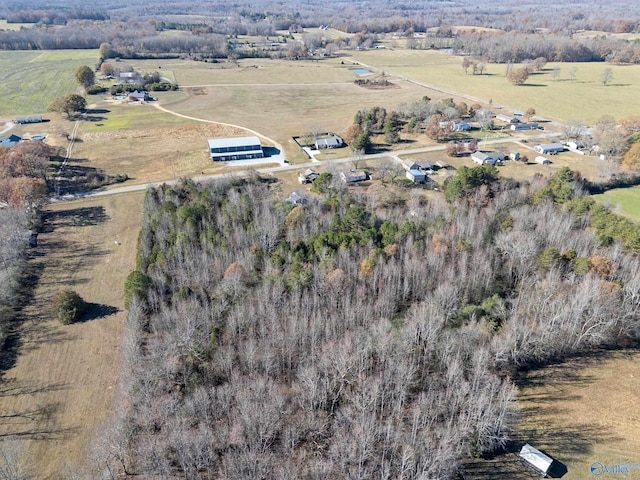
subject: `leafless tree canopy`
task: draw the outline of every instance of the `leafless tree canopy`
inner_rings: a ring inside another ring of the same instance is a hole
[[[442,201],[389,202],[379,211],[366,207],[372,203],[339,189],[329,189],[325,197],[295,208],[276,199],[267,184],[257,178],[198,185],[188,182],[147,192],[146,216],[140,237],[137,270],[150,279],[150,287],[131,298],[126,353],[127,403],[119,423],[106,431],[96,452],[96,465],[105,472],[125,471],[146,476],[219,479],[450,478],[466,456],[500,450],[514,421],[514,389],[508,371],[632,336],[639,306],[640,260],[616,244],[604,248],[588,227],[588,218],[547,200],[545,183],[538,179],[528,186],[505,182],[483,187],[451,208]]]

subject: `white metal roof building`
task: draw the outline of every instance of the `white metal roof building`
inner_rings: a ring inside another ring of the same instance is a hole
[[[519,454],[520,459],[525,462],[529,466],[533,468],[545,477],[546,477],[553,462],[553,459],[543,453],[530,445],[526,443],[522,448]]]
[[[263,158],[264,154],[259,140],[257,136],[250,136],[246,137],[223,138],[215,139],[209,139],[208,142],[210,156],[212,161],[222,161],[239,160],[259,158]]]

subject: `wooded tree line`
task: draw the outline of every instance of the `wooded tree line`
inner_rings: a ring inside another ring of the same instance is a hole
[[[471,25],[496,28],[507,31],[534,32],[538,27],[566,35],[582,30],[600,30],[608,32],[637,32],[640,13],[637,2],[624,0],[604,5],[596,0],[588,0],[578,5],[568,2],[548,0],[529,0],[520,2],[516,5],[491,2],[476,2],[473,9],[455,3],[439,2],[384,2],[376,0],[363,4],[348,2],[312,2],[293,1],[284,3],[274,0],[227,2],[208,2],[192,0],[176,3],[158,3],[136,0],[123,3],[110,0],[89,6],[85,2],[70,0],[38,0],[33,2],[15,1],[0,6],[0,16],[18,22],[62,23],[74,19],[110,19],[114,21],[127,21],[131,19],[152,19],[169,24],[193,24],[194,15],[200,24],[202,16],[210,17],[206,23],[234,26],[236,34],[244,34],[240,29],[258,25],[275,30],[286,29],[293,25],[303,27],[317,27],[319,22],[350,33],[355,33],[365,30],[375,33],[416,31],[423,32],[432,27],[440,27],[443,32],[450,31],[452,25]]]
[[[418,196],[382,203],[373,195],[350,194],[343,183],[329,178],[322,197],[296,207],[280,201],[262,178],[232,179],[200,186],[190,182],[148,190],[136,268],[125,285],[129,314],[125,361],[125,399],[120,421],[102,431],[93,459],[101,471],[188,478],[413,478],[449,478],[461,469],[460,459],[499,450],[514,425],[514,392],[511,371],[638,334],[640,259],[616,240],[603,243],[589,226],[592,219],[587,208],[565,206],[582,196],[582,184],[570,171],[563,171],[550,184],[538,177],[528,185],[470,172],[463,181],[476,182],[455,194],[425,202]]]
[[[5,340],[10,331],[25,290],[26,252],[29,241],[29,230],[38,231],[40,223],[40,209],[47,199],[47,187],[46,183],[50,160],[56,153],[55,149],[39,141],[22,141],[10,149],[0,148],[0,344],[2,348],[0,354],[4,353]]]
[[[544,58],[549,61],[560,62],[581,62],[604,61],[615,63],[640,63],[640,46],[634,42],[602,37],[578,39],[574,37],[556,34],[526,33],[514,31],[510,32],[468,32],[457,35],[453,43],[454,51],[478,57],[487,62],[496,63],[518,63],[539,58]]]

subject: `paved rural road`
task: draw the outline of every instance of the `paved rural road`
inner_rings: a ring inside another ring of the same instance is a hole
[[[96,191],[52,197],[51,201],[71,200],[79,198],[97,197],[143,191],[151,187],[156,187],[163,184],[171,185],[176,184],[180,180],[167,180],[143,184],[118,187],[107,190]],[[385,158],[390,158],[399,160],[399,156],[444,150],[446,146],[437,146],[427,147],[374,154],[347,157],[324,161],[323,165],[337,165],[349,163],[356,161],[366,161]],[[194,181],[199,182],[234,176],[247,176],[254,172],[263,174],[297,170],[318,166],[318,162],[308,162],[301,164],[287,164],[282,166],[262,168],[191,177]],[[510,137],[490,140],[482,140],[481,145],[520,142],[528,137]],[[539,137],[550,138],[560,135],[556,133],[545,133]],[[162,107],[157,107],[169,113],[174,113]],[[199,120],[193,117],[177,114],[183,117]],[[206,122],[217,123],[206,120],[201,120]],[[247,167],[251,167],[251,163],[247,163]],[[267,138],[261,135],[262,138]]]
[[[168,180],[114,188],[105,190],[51,197],[51,201],[72,200],[78,198],[97,197],[142,191],[164,184],[175,184],[179,180]],[[191,177],[195,181],[199,182],[232,176],[246,176],[252,172],[265,173],[274,173],[319,166],[317,161],[300,164],[288,164],[277,167],[271,167]],[[406,155],[444,150],[444,146],[427,147],[375,154],[345,157],[324,162],[326,164],[343,164],[359,160],[364,161],[382,158],[391,158],[399,161],[399,155]],[[283,152],[282,147],[272,139],[258,132],[240,125],[219,122],[186,115],[173,111],[154,103],[156,108],[166,113],[199,122],[224,125],[245,130],[267,141]],[[451,91],[404,77],[393,75],[404,80],[421,86],[464,98],[474,101],[483,102],[483,100],[457,92]],[[512,137],[489,140],[481,140],[482,145],[516,142],[520,143],[528,137]],[[353,59],[348,59],[373,71],[380,70],[375,67],[357,61]],[[547,132],[538,137],[549,138],[560,136],[557,133]],[[251,163],[247,160],[247,167],[251,167]],[[67,149],[67,158],[71,149]],[[530,147],[521,143],[522,147]]]

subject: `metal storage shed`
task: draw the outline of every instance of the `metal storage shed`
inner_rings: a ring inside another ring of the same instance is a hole
[[[546,477],[553,462],[553,459],[526,443],[522,448],[519,454],[520,459],[539,473],[544,477]]]

